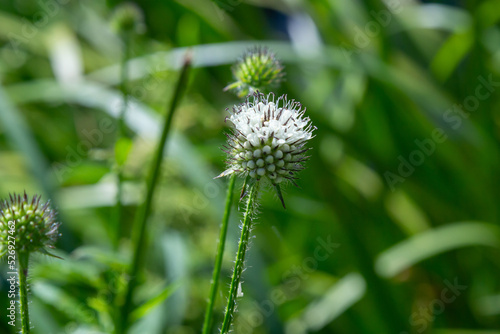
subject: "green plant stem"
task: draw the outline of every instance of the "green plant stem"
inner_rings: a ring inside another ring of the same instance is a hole
[[[173,117],[178,103],[186,86],[191,60],[190,56],[187,55],[177,83],[175,91],[166,116],[162,132],[155,154],[147,182],[147,194],[144,202],[139,209],[134,225],[133,236],[135,237],[133,241],[133,257],[128,276],[129,280],[126,289],[125,298],[120,311],[116,324],[116,333],[120,334],[125,333],[128,327],[129,315],[132,309],[132,299],[137,282],[137,277],[142,261],[144,250],[146,245],[145,238],[147,222],[150,214],[153,198],[159,175],[162,160],[163,160],[166,141],[170,130]]]
[[[241,234],[236,257],[235,265],[230,286],[229,295],[224,318],[220,334],[225,334],[229,332],[235,308],[237,295],[242,273],[243,271],[246,252],[248,248],[249,238],[251,230],[253,210],[254,210],[254,202],[257,196],[259,182],[257,180],[251,187],[244,216]]]
[[[124,136],[125,130],[125,114],[127,109],[128,103],[127,82],[128,84],[128,71],[127,64],[130,54],[130,44],[131,34],[127,33],[124,36],[124,50],[121,65],[121,81],[120,90],[122,94],[123,102],[118,119],[118,123],[116,141],[117,142]],[[119,161],[116,161],[116,151],[115,153],[115,159],[117,178],[117,184],[116,203],[114,209],[114,213],[112,231],[111,230],[113,246],[115,250],[118,248],[119,242],[121,235],[121,222],[123,206],[122,200],[123,186],[123,169]]]
[[[29,307],[28,300],[28,291],[27,278],[28,272],[29,254],[21,253],[20,252],[18,260],[18,272],[20,305],[21,327],[21,333],[26,334],[30,333]]]
[[[212,277],[210,293],[205,315],[202,334],[208,334],[211,329],[213,312],[218,290],[218,286],[222,264],[223,257],[230,213],[234,195],[234,189],[236,176],[234,172],[230,178],[227,194],[224,213],[220,232],[214,268]]]

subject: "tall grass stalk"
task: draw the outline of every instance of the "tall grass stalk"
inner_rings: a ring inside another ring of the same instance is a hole
[[[128,104],[128,98],[129,98],[127,90],[128,80],[128,69],[127,65],[130,55],[131,39],[132,37],[130,32],[124,33],[124,47],[121,65],[121,79],[120,90],[122,94],[123,104],[121,107],[119,116],[117,122],[118,123],[116,139],[116,143],[118,143],[124,135],[125,131],[125,116]],[[123,186],[123,169],[122,162],[118,161],[117,152],[118,147],[116,145],[115,150],[115,165],[117,177],[117,184],[116,203],[114,208],[113,223],[111,231],[113,246],[116,250],[118,247],[121,234],[121,225],[123,206],[122,200]]]
[[[162,133],[156,150],[155,155],[147,181],[147,190],[146,199],[139,209],[135,221],[133,233],[133,257],[129,272],[129,280],[126,289],[125,298],[121,308],[117,319],[115,332],[118,334],[126,333],[129,323],[129,316],[132,309],[132,299],[137,283],[137,278],[142,262],[144,251],[146,247],[146,228],[152,205],[153,197],[159,177],[161,164],[164,156],[164,152],[167,138],[170,131],[172,120],[177,106],[186,87],[189,71],[191,64],[191,55],[187,54],[176,86],[174,94],[168,109],[164,124]]]
[[[202,334],[207,334],[210,332],[212,325],[213,312],[217,294],[224,252],[229,219],[234,195],[234,191],[236,176],[234,173],[230,178],[227,194],[224,214],[221,226],[214,268],[212,277],[210,293],[205,315]]]

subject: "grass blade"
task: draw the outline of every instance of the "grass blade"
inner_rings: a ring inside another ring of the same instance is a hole
[[[0,125],[11,140],[25,156],[29,166],[35,178],[40,184],[45,192],[52,198],[54,193],[54,186],[50,178],[49,167],[48,163],[39,148],[28,126],[22,117],[21,114],[11,102],[0,84]]]
[[[115,332],[119,334],[125,333],[129,324],[129,316],[132,309],[132,299],[137,283],[137,277],[142,261],[146,240],[145,236],[146,228],[152,205],[153,197],[156,187],[167,138],[169,134],[174,113],[186,86],[191,60],[190,56],[187,55],[175,91],[166,116],[162,133],[155,155],[147,183],[147,192],[146,199],[138,212],[134,227],[133,235],[135,239],[133,243],[133,258],[129,273],[129,283],[128,281],[124,302],[122,306],[117,320]]]

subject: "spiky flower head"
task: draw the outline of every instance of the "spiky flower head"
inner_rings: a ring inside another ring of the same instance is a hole
[[[25,192],[24,195],[10,195],[10,200],[4,200],[0,202],[0,258],[6,253],[14,238],[16,252],[26,254],[38,251],[50,255],[46,248],[54,248],[54,244],[60,235],[57,228],[61,225],[56,220],[56,212],[50,208],[50,201],[46,203],[41,203],[41,196],[35,196],[30,200]]]
[[[237,81],[227,86],[224,90],[234,90],[240,98],[254,93],[256,90],[263,91],[270,87],[276,87],[282,81],[285,74],[283,70],[283,66],[274,53],[263,47],[255,47],[246,51],[236,64],[232,67],[233,77]]]
[[[113,13],[111,19],[111,26],[113,30],[119,33],[142,32],[144,29],[144,19],[142,11],[135,3],[126,2],[118,6]]]
[[[306,146],[307,141],[311,139],[315,128],[311,123],[309,117],[303,116],[306,110],[300,103],[293,100],[288,101],[285,94],[276,100],[273,92],[266,96],[261,93],[257,92],[252,96],[247,98],[246,102],[234,107],[227,118],[234,126],[232,134],[228,134],[228,146],[224,148],[228,156],[228,169],[218,177],[236,173],[257,181],[263,179],[269,180],[275,187],[282,202],[283,202],[279,185],[286,180],[295,183],[296,173],[304,168],[302,163],[310,158],[304,154],[309,150]]]

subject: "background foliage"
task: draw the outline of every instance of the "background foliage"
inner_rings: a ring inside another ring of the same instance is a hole
[[[0,196],[13,192],[41,193],[45,199],[52,198],[64,227],[58,253],[65,261],[43,257],[33,258],[31,273],[33,333],[107,333],[112,331],[112,311],[125,282],[124,271],[130,259],[130,233],[133,216],[144,194],[144,176],[151,161],[162,118],[171,96],[185,52],[192,49],[194,66],[187,91],[173,124],[175,130],[167,146],[161,182],[150,223],[146,268],[135,301],[140,304],[161,293],[155,306],[150,303],[134,312],[134,333],[198,333],[201,328],[228,180],[213,180],[224,168],[225,108],[239,102],[235,96],[221,91],[231,80],[230,65],[249,47],[257,44],[270,47],[286,65],[287,81],[275,92],[302,102],[317,128],[311,159],[299,182],[300,189],[290,186],[285,189],[286,211],[271,190],[261,196],[260,213],[248,262],[235,327],[236,333],[499,333],[500,287],[498,278],[500,235],[499,223],[500,53],[500,2],[493,0],[434,1],[389,0],[385,3],[371,0],[251,1],[140,1],[145,19],[144,30],[132,39],[129,89],[131,96],[126,122],[128,136],[115,153],[125,161],[125,211],[119,253],[112,250],[110,221],[115,198],[114,142],[121,97],[119,67],[123,42],[109,27],[109,18],[118,1],[16,0],[0,4]],[[216,319],[219,324],[237,242],[240,215],[233,210]],[[4,314],[8,304],[5,262],[0,269],[0,314]],[[1,333],[15,333],[2,315],[0,329]]]

